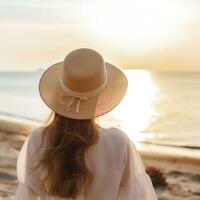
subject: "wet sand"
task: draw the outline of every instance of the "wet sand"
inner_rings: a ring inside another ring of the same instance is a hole
[[[160,169],[166,179],[167,185],[162,187],[157,187],[156,190],[159,200],[200,200],[200,162],[195,162],[182,159],[172,159],[170,158],[166,159],[161,157],[157,157],[146,155],[141,153],[144,163],[146,167],[152,166]],[[17,136],[17,134],[0,131],[0,200],[10,200],[14,199],[14,194],[17,186],[16,169],[16,164],[18,152],[22,146],[24,138]]]

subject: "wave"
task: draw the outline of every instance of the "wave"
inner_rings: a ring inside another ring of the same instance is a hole
[[[12,113],[4,112],[0,112],[0,117],[1,117],[5,118],[4,117],[8,118],[17,119],[26,120],[36,122],[41,122],[42,120],[32,117],[23,116]]]

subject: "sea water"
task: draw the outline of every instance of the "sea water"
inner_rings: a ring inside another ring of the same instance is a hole
[[[143,70],[125,70],[129,83],[127,92],[125,97],[118,107],[111,112],[100,118],[99,121],[103,126],[114,126],[122,128],[133,140],[166,145],[184,146],[193,147],[200,147],[200,72],[154,72]],[[28,72],[0,72],[0,116],[5,117],[5,116],[29,120],[38,121],[44,120],[50,111],[40,98],[38,88],[39,80],[43,72],[43,71]]]

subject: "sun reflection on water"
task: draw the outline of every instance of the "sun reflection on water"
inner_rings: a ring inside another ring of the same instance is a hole
[[[153,81],[151,77],[151,73],[147,71],[143,70],[126,70],[125,73],[128,79],[128,89],[126,94],[123,100],[119,106],[110,113],[108,118],[104,118],[104,120],[110,118],[119,122],[118,126],[127,133],[131,140],[136,141],[143,141],[148,136],[142,133],[148,126],[151,121],[156,116],[156,112],[153,106],[153,102],[155,101],[157,88]]]

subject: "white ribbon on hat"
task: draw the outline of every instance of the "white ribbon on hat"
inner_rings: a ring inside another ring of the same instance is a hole
[[[107,76],[105,80],[100,86],[94,90],[87,92],[77,92],[72,90],[68,87],[67,87],[62,78],[59,79],[62,89],[65,91],[66,95],[72,97],[71,101],[66,105],[68,105],[68,109],[69,111],[72,104],[73,104],[76,98],[78,98],[78,101],[76,107],[76,112],[79,112],[80,108],[81,101],[83,100],[88,101],[86,100],[90,99],[88,98],[96,95],[101,92],[100,91],[104,89],[107,84]],[[61,104],[66,104],[61,98],[59,99]]]

